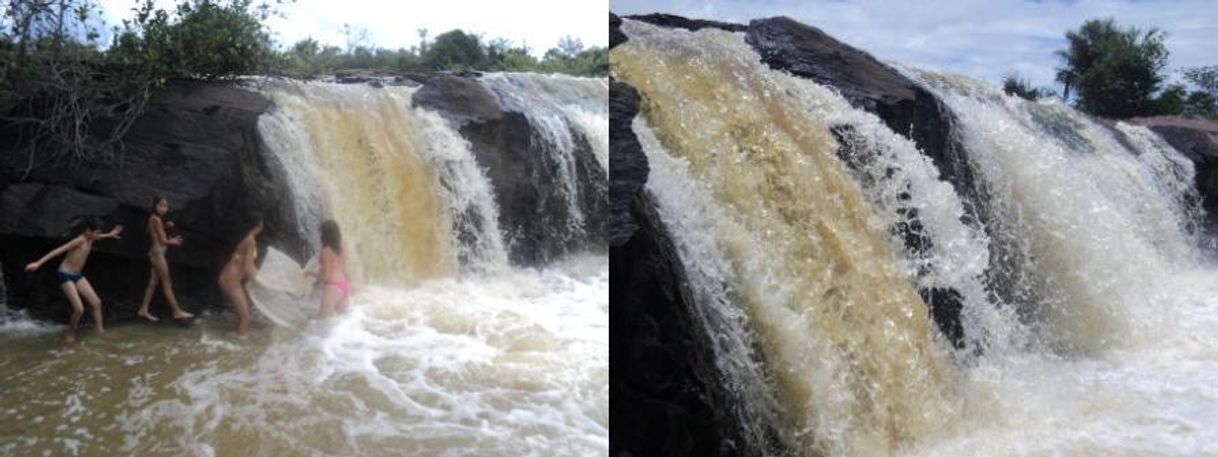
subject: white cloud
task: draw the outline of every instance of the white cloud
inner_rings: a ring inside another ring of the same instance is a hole
[[[429,39],[452,28],[482,35],[485,39],[505,38],[518,45],[525,42],[538,57],[555,45],[561,37],[569,35],[579,39],[587,46],[607,46],[607,22],[608,8],[605,0],[543,0],[509,1],[480,0],[397,1],[357,0],[297,0],[279,7],[284,17],[271,18],[269,25],[278,43],[287,44],[309,37],[328,44],[346,46],[346,38],[342,32],[343,23],[368,30],[370,44],[387,48],[410,47],[419,44],[418,29],[427,28]],[[99,0],[111,24],[120,24],[122,19],[131,17],[131,9],[137,2],[133,0]],[[171,0],[156,0],[157,5],[171,11],[176,2]]]
[[[1121,26],[1157,27],[1169,33],[1166,44],[1171,54],[1167,72],[1186,67],[1218,64],[1218,56],[1212,47],[1218,32],[1218,3],[1210,0],[1185,0],[1170,2],[1099,0],[1060,1],[960,1],[930,0],[915,2],[900,0],[881,0],[861,2],[772,0],[762,1],[730,0],[673,0],[666,2],[650,0],[611,0],[609,9],[620,15],[664,12],[697,18],[746,23],[751,19],[783,15],[820,28],[841,41],[872,53],[878,58],[961,73],[997,83],[1006,72],[1014,70],[1037,85],[1053,85],[1054,68],[1061,63],[1053,52],[1065,47],[1064,33],[1090,18],[1112,16]]]

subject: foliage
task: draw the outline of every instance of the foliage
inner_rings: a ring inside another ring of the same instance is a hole
[[[3,20],[0,24],[0,120],[4,128],[0,132],[14,153],[0,157],[0,172],[19,170],[29,171],[38,166],[70,159],[74,162],[107,160],[113,157],[113,149],[142,109],[146,86],[123,67],[114,65],[97,47],[100,34],[93,16],[97,14],[93,3],[62,0],[10,0],[5,4]]]
[[[111,160],[121,149],[123,136],[142,111],[153,90],[173,78],[225,79],[257,72],[271,60],[270,39],[263,24],[272,11],[269,3],[254,5],[252,0],[182,0],[172,14],[147,0],[134,9],[135,17],[114,30],[114,39],[104,52],[99,41],[100,14],[90,0],[8,0],[0,33],[0,120],[4,120],[4,133],[22,154],[8,156],[0,162],[6,172],[20,167],[27,173],[35,168],[65,162],[76,164]]]
[[[125,22],[109,52],[110,56],[125,64],[143,68],[158,83],[171,78],[221,79],[256,73],[264,69],[271,56],[271,44],[268,32],[262,22],[272,13],[269,4],[254,5],[252,0],[187,0],[177,5],[173,18],[167,11],[157,8],[151,0],[147,0],[137,9],[134,19]]]
[[[1182,85],[1178,84],[1173,84],[1166,87],[1159,96],[1156,101],[1156,110],[1152,114],[1162,114],[1166,115],[1179,114],[1184,113],[1188,93],[1187,89]]]
[[[1183,70],[1184,78],[1196,86],[1201,90],[1212,95],[1218,96],[1218,65],[1213,66],[1197,67]]]
[[[1101,116],[1121,118],[1159,113],[1167,101],[1156,99],[1163,77],[1160,73],[1166,63],[1169,53],[1164,45],[1165,33],[1155,28],[1143,31],[1136,28],[1119,28],[1111,18],[1087,20],[1079,29],[1066,32],[1069,47],[1056,53],[1065,63],[1058,71],[1056,79],[1064,85],[1063,96],[1068,100],[1073,90],[1076,96],[1076,107],[1086,112]]]
[[[1014,73],[1010,73],[1004,76],[1002,88],[1006,94],[1020,97],[1030,101],[1057,95],[1050,88],[1033,88],[1030,83]]]
[[[486,68],[488,61],[487,53],[477,36],[458,30],[453,30],[438,35],[422,58],[424,64],[427,68],[441,70],[468,70]]]
[[[1182,72],[1186,80],[1198,89],[1187,96],[1184,102],[1183,114],[1190,116],[1196,116],[1214,118],[1218,118],[1218,66],[1207,66],[1186,69]]]
[[[608,72],[608,53],[605,47],[584,48],[579,39],[564,37],[540,59],[533,56],[528,47],[516,46],[501,38],[486,40],[477,35],[460,30],[453,30],[437,35],[433,41],[427,41],[427,31],[422,28],[419,32],[421,43],[418,47],[391,49],[366,47],[364,40],[352,41],[349,37],[347,51],[334,47],[323,48],[312,38],[304,39],[288,47],[276,57],[281,73],[295,77],[310,78],[333,74],[341,70],[364,69],[392,72],[453,71],[463,70],[557,73],[581,76],[606,76]]]

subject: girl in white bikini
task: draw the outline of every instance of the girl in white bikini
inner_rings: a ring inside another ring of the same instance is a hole
[[[153,322],[159,321],[148,310],[157,285],[161,285],[167,304],[172,311],[173,320],[183,321],[191,319],[194,315],[181,309],[178,304],[172,288],[172,282],[165,254],[168,246],[180,246],[183,242],[181,236],[168,237],[166,230],[166,224],[163,220],[164,215],[169,211],[169,205],[167,199],[158,195],[153,201],[153,212],[150,216],[146,226],[150,239],[151,246],[148,255],[152,267],[143,299],[137,315],[141,318]],[[167,225],[172,228],[172,222]]]

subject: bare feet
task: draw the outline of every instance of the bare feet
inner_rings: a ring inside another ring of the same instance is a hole
[[[70,333],[66,333],[64,339],[66,344],[73,344],[77,342],[74,332],[68,332]]]
[[[150,314],[147,310],[137,312],[137,317],[153,323],[159,322],[159,319]]]
[[[183,310],[177,310],[173,315],[173,319],[181,321],[182,320],[186,320],[194,318],[195,316],[194,314],[187,312]]]

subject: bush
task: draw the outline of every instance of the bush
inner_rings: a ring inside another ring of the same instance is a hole
[[[459,30],[453,30],[437,36],[423,56],[423,62],[429,69],[442,70],[465,70],[484,69],[488,68],[487,54],[478,37]]]
[[[1036,100],[1055,95],[1051,89],[1043,88],[1033,88],[1031,84],[1014,73],[1011,73],[1004,76],[1002,88],[1006,94],[1020,97],[1029,100]]]
[[[230,0],[223,2],[211,0],[191,0],[178,4],[175,22],[166,11],[155,7],[151,0],[145,0],[134,19],[124,24],[124,30],[110,50],[111,57],[125,64],[143,67],[151,79],[160,82],[170,78],[222,79],[261,72],[268,68],[272,56],[270,40],[263,22],[270,13],[266,6],[253,7],[252,0]]]

